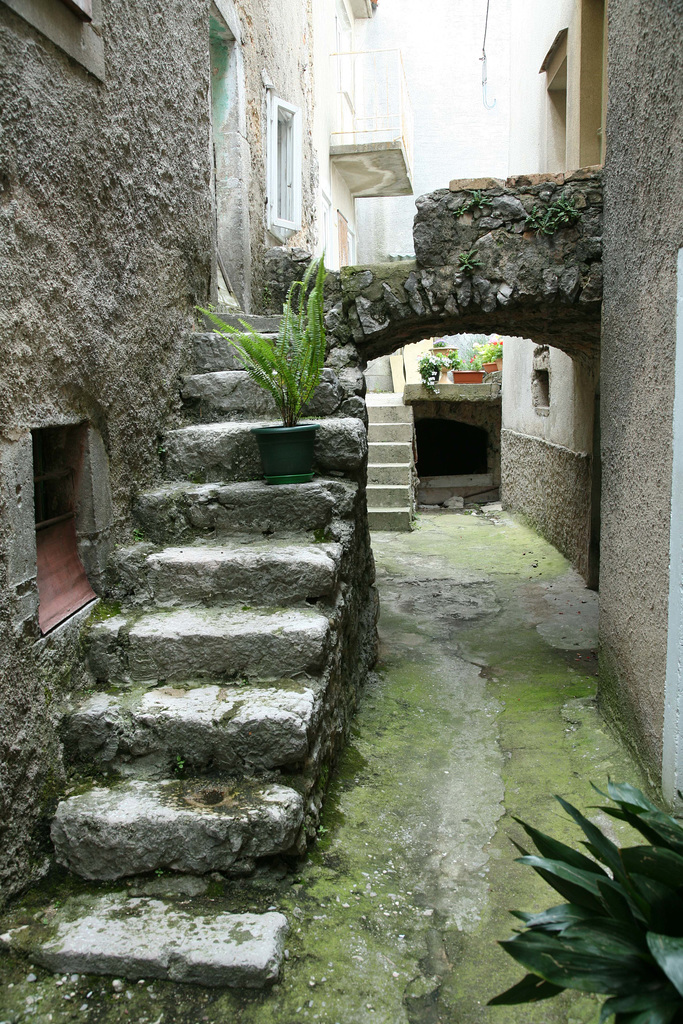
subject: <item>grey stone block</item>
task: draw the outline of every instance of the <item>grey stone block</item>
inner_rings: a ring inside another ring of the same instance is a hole
[[[253,480],[262,477],[261,462],[255,437],[251,432],[252,427],[269,425],[258,421],[249,424],[225,422],[186,427],[170,432],[166,438],[166,474],[172,479],[192,478],[198,476],[207,482],[221,480]],[[321,420],[316,436],[314,455],[315,466],[322,471],[339,470],[353,473],[361,467],[367,452],[367,442],[363,425],[355,418]]]
[[[368,506],[374,509],[383,508],[404,508],[409,509],[411,502],[411,488],[407,485],[376,484],[368,486],[367,496]]]
[[[150,681],[161,679],[182,680],[243,676],[255,679],[273,679],[321,670],[326,652],[329,627],[328,618],[311,609],[290,609],[262,611],[212,608],[184,609],[144,614],[129,621],[121,616],[94,625],[90,632],[89,666],[98,679]]]
[[[59,802],[50,833],[58,862],[86,879],[110,880],[160,869],[199,874],[215,871],[244,873],[258,859],[290,851],[295,845],[304,822],[303,796],[289,787],[271,784],[196,779],[188,781],[150,782],[134,779],[109,789],[99,787]]]
[[[192,913],[155,899],[133,898],[115,894],[68,900],[58,912],[51,928],[52,936],[28,944],[31,960],[56,973],[110,974],[131,979],[151,978],[213,986],[265,987],[275,981],[279,974],[288,926],[285,916],[273,912],[262,914]],[[9,933],[9,948],[14,946],[14,935]],[[25,938],[19,948],[26,950],[27,943]]]
[[[255,533],[283,534],[295,531],[326,530],[336,518],[346,519],[353,516],[358,492],[358,484],[341,480],[327,480],[318,478],[308,483],[293,485],[268,485],[262,481],[193,485],[168,485],[140,495],[135,508],[136,520],[146,536],[157,543],[168,541],[177,542],[197,536],[224,537],[236,534]]]
[[[114,768],[128,775],[135,773],[150,778],[161,778],[172,773],[179,758],[184,762],[184,771],[195,773],[209,769],[223,771],[261,771],[299,762],[306,758],[312,737],[319,724],[321,712],[320,700],[312,688],[289,681],[285,688],[207,686],[183,689],[166,686],[154,689],[138,689],[123,695],[96,693],[85,701],[69,718],[66,725],[67,747],[81,758]]]
[[[245,602],[253,604],[283,605],[332,594],[336,584],[336,573],[342,549],[337,545],[295,543],[281,544],[256,538],[244,538],[239,541],[226,541],[221,545],[199,545],[167,548],[147,554],[138,552],[138,547],[117,550],[112,561],[119,582],[111,587],[111,596],[136,604],[154,603],[166,607],[182,604],[213,604]]]
[[[409,509],[374,509],[368,508],[368,515],[369,526],[371,531],[377,530],[378,531],[382,530],[400,532],[407,532],[412,530],[412,517]]]

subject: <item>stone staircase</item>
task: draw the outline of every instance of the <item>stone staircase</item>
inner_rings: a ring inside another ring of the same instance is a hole
[[[400,395],[388,393],[368,393],[366,399],[368,410],[368,480],[367,497],[370,528],[376,530],[411,531],[414,517],[414,456],[413,449],[414,429],[412,408],[404,406]]]
[[[165,482],[138,497],[135,526],[144,540],[115,552],[108,567],[108,603],[98,609],[85,642],[94,691],[70,711],[64,727],[65,749],[83,784],[58,804],[51,831],[57,861],[79,877],[99,882],[125,879],[142,888],[149,873],[231,879],[295,862],[316,834],[327,769],[342,745],[361,684],[374,659],[376,606],[365,507],[366,430],[363,420],[343,415],[343,402],[357,401],[358,374],[328,371],[310,406],[322,417],[315,448],[316,478],[304,485],[265,485],[251,427],[275,412],[237,366],[231,349],[217,334],[194,335],[194,373],[184,382],[183,399],[192,422],[169,432],[162,444]],[[288,923],[280,913],[232,914],[224,906],[209,913],[181,911],[172,904],[128,892],[69,899],[44,930],[10,930],[2,940],[29,950],[32,958],[53,970],[105,973],[260,987],[278,978]],[[277,325],[267,318],[250,318],[261,332]]]

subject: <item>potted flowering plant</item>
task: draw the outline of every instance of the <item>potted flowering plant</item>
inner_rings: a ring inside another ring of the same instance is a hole
[[[444,357],[427,353],[418,361],[418,370],[423,384],[426,389],[431,392],[435,392],[435,385],[445,373],[447,366]]]
[[[284,305],[277,338],[272,341],[260,335],[245,321],[241,321],[242,331],[229,325],[210,310],[201,309],[235,350],[242,364],[252,381],[271,395],[283,421],[280,425],[252,428],[259,446],[266,482],[270,484],[300,483],[312,479],[313,449],[318,423],[299,423],[303,408],[310,399],[322,376],[326,349],[323,306],[323,290],[326,273],[322,258],[311,262],[302,280],[291,284]]]
[[[494,335],[492,339],[484,345],[480,344],[474,346],[485,372],[492,372],[502,369],[503,349],[503,340]]]

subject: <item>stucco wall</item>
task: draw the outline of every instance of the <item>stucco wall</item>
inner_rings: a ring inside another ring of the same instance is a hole
[[[683,193],[683,4],[657,0],[622,0],[609,6],[609,90],[605,192],[604,296],[602,354],[602,418],[603,500],[601,570],[601,702],[622,726],[655,779],[660,776],[666,644],[671,494],[677,251],[683,243],[681,200]]]
[[[183,332],[192,324],[194,303],[207,300],[210,286],[212,221],[210,183],[208,81],[208,3],[187,4],[179,0],[115,0],[94,8],[104,42],[105,76],[101,82],[0,2],[0,93],[3,97],[0,154],[0,351],[0,455],[3,467],[0,507],[0,825],[0,876],[5,896],[24,884],[36,867],[28,856],[32,832],[60,777],[59,747],[52,725],[60,701],[77,680],[72,674],[78,623],[36,644],[35,583],[31,578],[31,527],[22,550],[16,526],[33,517],[30,428],[88,419],[103,442],[100,472],[111,484],[110,540],[129,539],[130,495],[156,472],[158,436],[172,408],[181,361]]]
[[[245,81],[246,115],[246,133],[250,146],[251,165],[248,184],[248,206],[251,213],[252,301],[255,311],[269,307],[269,297],[264,295],[263,257],[268,249],[283,242],[267,230],[266,151],[266,83],[271,83],[276,96],[300,108],[303,116],[302,189],[302,229],[285,240],[288,246],[313,247],[317,231],[315,223],[319,174],[318,159],[314,151],[312,131],[314,74],[313,65],[312,0],[292,0],[286,4],[278,0],[234,0],[240,22]]]
[[[509,104],[509,0],[499,0],[491,5],[487,39],[489,102],[496,101],[495,107],[487,111],[482,102],[480,55],[484,33],[485,4],[453,4],[451,0],[432,0],[426,7],[411,0],[394,0],[386,4],[380,3],[373,19],[357,26],[361,49],[401,48],[415,122],[413,187],[415,197],[448,186],[450,179],[484,175],[506,177],[508,164]],[[358,200],[359,262],[379,262],[391,255],[413,254],[412,224],[415,213],[414,197],[400,197]]]

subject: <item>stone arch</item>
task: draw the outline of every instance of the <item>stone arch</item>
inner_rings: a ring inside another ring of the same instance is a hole
[[[451,187],[418,198],[414,228],[415,260],[400,260],[372,266],[348,267],[328,276],[327,328],[334,346],[350,345],[356,347],[361,364],[423,338],[470,332],[530,338],[538,344],[552,345],[581,360],[592,360],[599,347],[602,288],[602,175],[598,169],[586,169],[570,174],[518,176],[505,182],[489,179],[450,183]],[[311,258],[300,250],[273,250],[267,258],[270,291],[278,305],[290,281],[300,276],[302,261]]]

